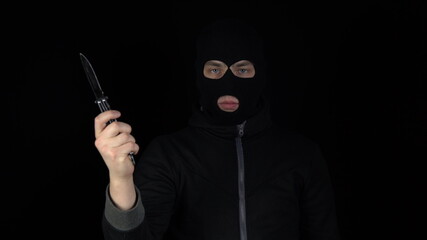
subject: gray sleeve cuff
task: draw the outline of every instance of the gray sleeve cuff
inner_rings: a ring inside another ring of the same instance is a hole
[[[145,214],[145,210],[142,204],[139,189],[135,186],[136,195],[137,199],[134,207],[128,210],[122,210],[115,206],[115,205],[111,199],[109,192],[109,184],[106,191],[106,199],[104,213],[107,220],[112,226],[121,231],[128,231],[133,229],[140,225],[143,222]]]

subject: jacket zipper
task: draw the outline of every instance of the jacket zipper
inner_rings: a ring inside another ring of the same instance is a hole
[[[242,139],[241,139],[244,134],[244,129],[246,121],[241,124],[237,125],[237,129],[238,133],[237,137],[235,139],[237,153],[238,167],[238,182],[239,204],[239,216],[240,236],[240,240],[247,240],[246,216],[245,195],[245,178],[244,157],[243,152]]]

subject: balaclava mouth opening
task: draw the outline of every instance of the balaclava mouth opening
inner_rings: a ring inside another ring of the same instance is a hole
[[[266,82],[265,75],[264,56],[261,40],[254,28],[240,20],[234,19],[222,19],[214,22],[202,29],[197,41],[196,47],[197,52],[195,64],[196,70],[196,83],[199,95],[199,100],[200,108],[203,113],[212,124],[221,125],[235,125],[241,123],[261,110],[263,102],[263,90]],[[228,67],[241,60],[248,60],[255,66],[255,76],[252,78],[240,78],[236,76],[228,69],[226,73],[219,79],[214,79],[206,78],[203,74],[203,68],[205,63],[210,60],[218,60],[224,62]],[[226,112],[220,109],[217,104],[218,98],[224,95],[231,95],[235,97],[239,100],[239,106],[237,110],[233,112]]]

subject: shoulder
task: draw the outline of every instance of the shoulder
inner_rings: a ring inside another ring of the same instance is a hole
[[[150,140],[148,142],[141,153],[138,162],[146,167],[147,165],[156,166],[169,166],[169,167],[174,165],[173,161],[173,157],[176,156],[182,147],[184,136],[188,134],[189,129],[186,126],[185,128],[172,132],[160,134],[155,136]]]
[[[282,143],[290,146],[297,149],[302,149],[307,150],[309,149],[314,150],[318,148],[319,144],[311,138],[304,134],[296,130],[284,127],[278,124],[274,123],[273,123],[270,130],[271,134],[275,140]]]
[[[172,132],[166,133],[161,134],[154,137],[150,141],[147,146],[147,150],[154,149],[160,149],[165,150],[170,149],[177,145],[181,145],[185,143],[188,139],[192,139],[193,131],[189,126],[180,129]]]
[[[318,171],[327,172],[327,162],[324,155],[320,144],[311,138],[297,131],[284,128],[276,125],[273,129],[275,128],[275,131],[282,143],[280,148],[287,148],[291,156],[297,156],[299,162],[304,164],[309,170],[311,174]]]

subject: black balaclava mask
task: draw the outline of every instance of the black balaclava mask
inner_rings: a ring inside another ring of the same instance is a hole
[[[263,89],[265,85],[264,57],[261,40],[253,28],[239,20],[231,19],[222,19],[214,22],[203,29],[197,40],[197,52],[195,65],[197,73],[196,85],[199,91],[199,98],[200,108],[210,123],[218,125],[233,125],[241,123],[255,114],[263,108]],[[241,60],[248,60],[255,66],[255,76],[252,78],[241,78],[234,76],[230,69],[219,79],[214,79],[206,78],[203,74],[203,68],[205,63],[210,60],[218,60],[224,62],[228,67]],[[226,112],[220,109],[217,104],[218,98],[224,95],[231,95],[235,97],[239,100],[239,106],[237,110],[233,112]]]

